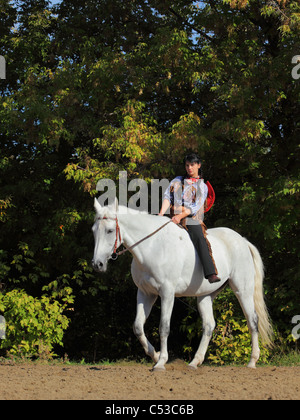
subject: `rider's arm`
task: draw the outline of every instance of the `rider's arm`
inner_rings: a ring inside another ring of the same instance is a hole
[[[178,178],[173,179],[166,190],[164,194],[164,198],[161,209],[159,213],[159,216],[163,216],[166,212],[169,209],[170,205],[174,205],[175,203],[174,191],[178,189],[181,185],[181,177],[176,177]]]
[[[182,219],[190,215],[191,214],[191,210],[185,207],[181,207],[180,209],[178,208],[177,207],[176,212],[181,211],[179,214],[175,214],[175,215],[172,219],[173,222],[177,224],[179,224]]]
[[[166,212],[168,209],[170,205],[170,202],[166,197],[163,201],[161,209],[159,213],[159,216],[163,216]]]

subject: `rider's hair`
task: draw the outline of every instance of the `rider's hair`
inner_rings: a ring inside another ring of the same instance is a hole
[[[190,153],[188,154],[184,157],[184,161],[183,162],[185,166],[186,162],[201,164],[202,164],[202,162],[198,154],[194,153]]]

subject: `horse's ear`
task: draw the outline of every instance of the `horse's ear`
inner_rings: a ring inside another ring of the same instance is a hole
[[[118,213],[118,207],[119,209],[118,200],[116,196],[114,202],[112,206],[113,206],[113,209],[116,214]]]
[[[97,213],[100,214],[102,210],[102,207],[99,202],[97,198],[94,198],[94,207]]]

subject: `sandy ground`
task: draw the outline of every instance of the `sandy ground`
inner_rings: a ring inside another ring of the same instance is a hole
[[[13,400],[17,399],[36,400],[58,400],[81,399],[88,400],[92,399],[105,400],[215,400],[233,399],[285,400],[300,400],[300,367],[259,367],[255,370],[242,367],[201,367],[196,371],[190,371],[182,361],[176,361],[168,364],[166,372],[152,372],[149,366],[136,364],[132,365],[95,366],[49,365],[38,364],[0,365],[0,400]]]

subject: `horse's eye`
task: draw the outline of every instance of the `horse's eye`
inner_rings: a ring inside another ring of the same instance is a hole
[[[108,235],[109,234],[113,233],[113,231],[114,230],[110,229],[108,230],[107,231]]]

